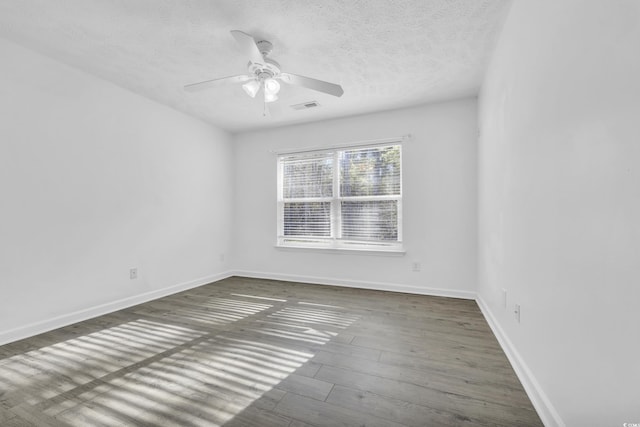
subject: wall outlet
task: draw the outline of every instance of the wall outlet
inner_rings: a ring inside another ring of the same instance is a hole
[[[421,271],[421,263],[419,262],[413,262],[412,265],[412,271],[417,272]]]
[[[502,291],[502,302],[503,308],[507,309],[507,290],[503,288]]]
[[[138,273],[137,268],[131,268],[130,271],[130,279],[132,280],[137,279],[138,275]]]
[[[219,260],[220,262],[224,262],[225,260],[225,254],[223,253],[219,255]]]
[[[517,322],[520,323],[520,321],[521,309],[519,304],[515,304],[514,307],[514,314]]]

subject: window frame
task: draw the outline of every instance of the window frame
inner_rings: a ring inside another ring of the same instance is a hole
[[[276,247],[281,248],[333,250],[345,251],[386,252],[404,253],[403,242],[403,217],[402,213],[403,187],[403,148],[402,139],[395,139],[374,143],[365,143],[336,146],[320,149],[312,149],[300,151],[277,152],[277,234]],[[340,180],[342,172],[339,161],[340,152],[352,150],[364,150],[374,148],[398,146],[400,153],[399,157],[400,169],[400,193],[396,195],[364,196],[342,196],[340,189]],[[353,240],[342,239],[342,218],[341,205],[343,201],[382,201],[389,200],[396,201],[397,217],[397,240],[387,241],[379,240],[375,241]],[[302,156],[321,153],[332,153],[333,161],[332,184],[332,197],[283,198],[284,182],[284,158],[297,155]],[[286,203],[294,203],[297,202],[330,202],[330,237],[297,237],[284,235],[284,207]]]

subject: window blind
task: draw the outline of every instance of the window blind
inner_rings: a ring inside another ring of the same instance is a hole
[[[278,159],[278,244],[284,246],[301,246],[343,248],[393,249],[401,246],[401,209],[402,197],[401,162],[401,144],[388,144],[380,146],[358,147],[281,155]]]

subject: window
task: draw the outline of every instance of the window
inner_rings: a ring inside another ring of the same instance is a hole
[[[285,154],[278,156],[278,246],[394,251],[401,250],[402,226],[401,145],[396,142],[384,145],[364,146],[318,151]]]

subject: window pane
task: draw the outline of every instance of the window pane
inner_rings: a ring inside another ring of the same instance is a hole
[[[305,203],[300,202],[296,203],[284,203],[284,236],[315,237],[331,237],[331,206],[330,202],[315,202]]]
[[[342,224],[342,239],[350,240],[371,241],[397,241],[398,237],[397,218],[397,206],[398,202],[395,200],[386,200],[382,201],[366,201],[362,202],[348,201],[341,202]]]
[[[340,182],[340,189],[342,197],[361,196],[400,195],[401,191],[400,158],[400,145],[385,147],[378,147],[347,150],[339,152]]]
[[[315,153],[315,154],[291,156],[285,157],[281,159],[283,170],[283,198],[331,197],[333,192],[332,190],[333,174],[333,155],[330,153]]]

